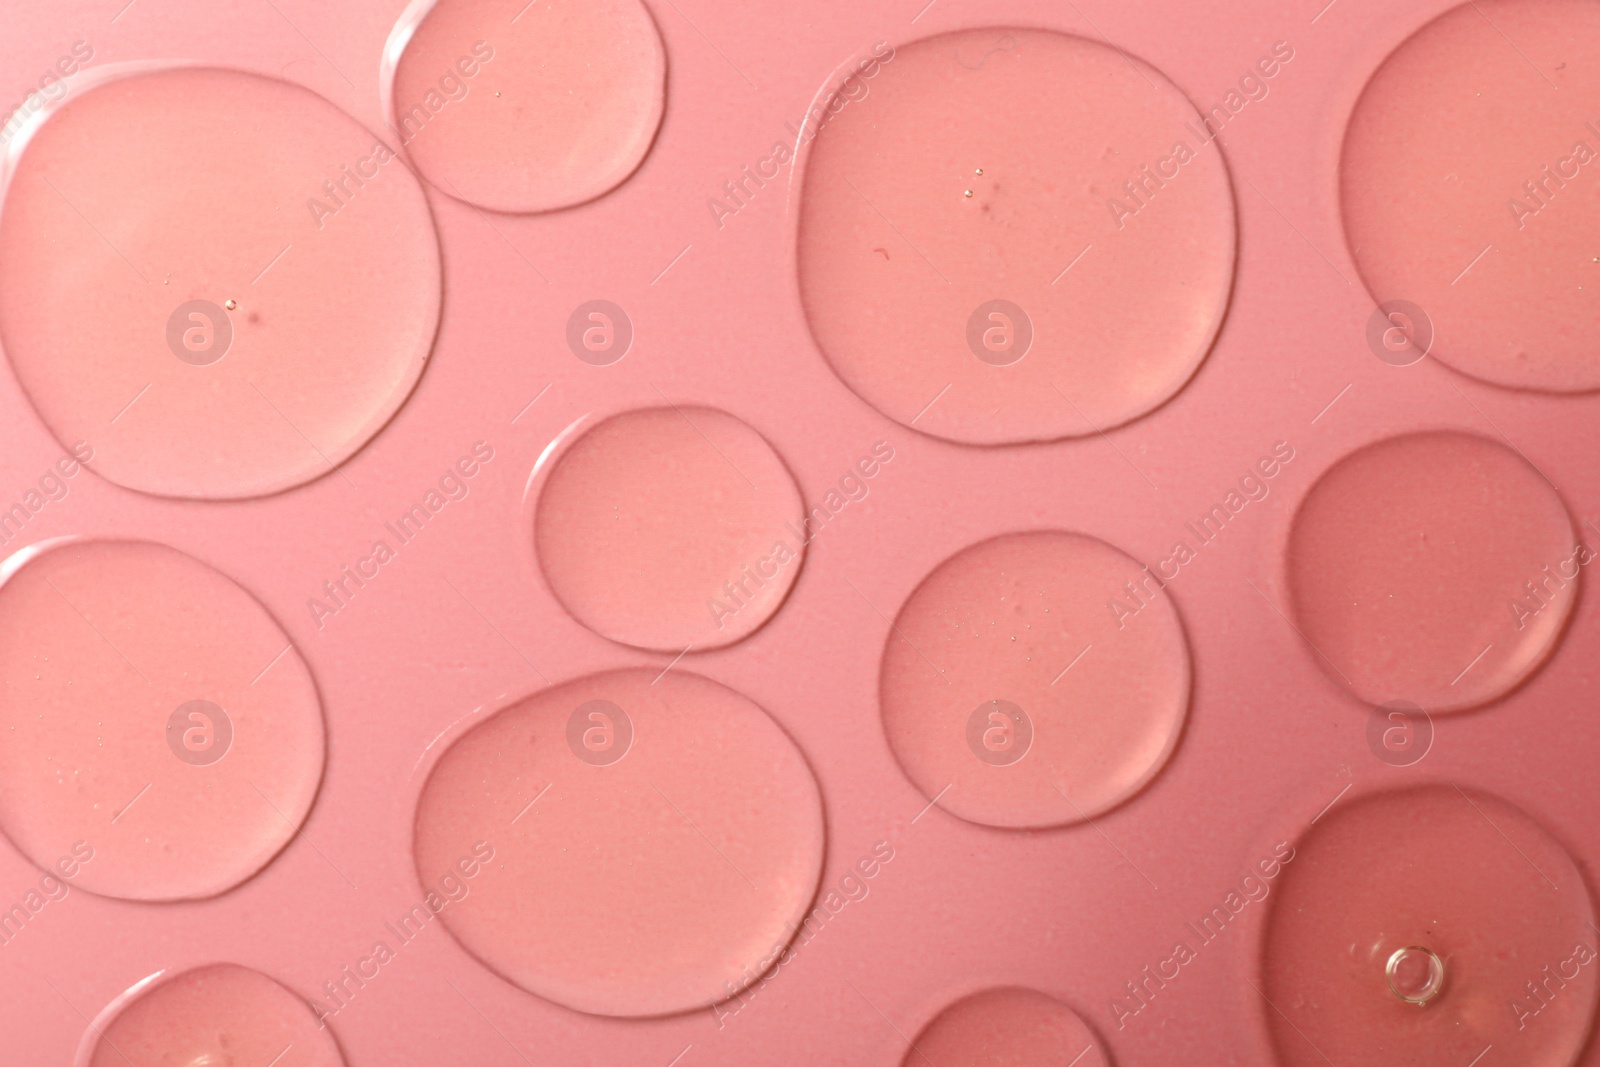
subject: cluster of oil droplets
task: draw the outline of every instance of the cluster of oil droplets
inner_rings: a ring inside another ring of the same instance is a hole
[[[492,211],[532,214],[575,206],[617,188],[645,159],[664,114],[665,50],[639,1],[438,3],[408,9],[384,50],[385,113],[400,144],[391,148],[306,89],[240,72],[184,68],[107,77],[53,111],[14,161],[0,223],[0,342],[49,431],[109,481],[155,495],[216,499],[269,495],[319,478],[352,457],[394,416],[420,378],[441,316],[440,253],[423,186]],[[1195,109],[1158,71],[1105,45],[1054,32],[969,30],[874,53],[846,75],[873,88],[805,129],[796,252],[802,309],[819,348],[843,381],[888,418],[958,443],[999,444],[1078,437],[1146,415],[1184,388],[1216,338],[1230,295],[1236,248],[1233,190],[1216,147],[1181,160],[1184,177],[1106,221],[1128,161],[1162,158]],[[603,672],[547,689],[476,722],[435,761],[418,803],[413,856],[424,886],[493,841],[496,870],[444,922],[465,949],[516,986],[583,1012],[637,1018],[724,1000],[762,973],[811,907],[825,859],[821,792],[800,750],[764,710],[734,691],[682,670]],[[291,641],[250,594],[197,560],[146,542],[66,542],[14,557],[1,577],[0,674],[31,679],[5,708],[0,827],[41,867],[88,849],[79,886],[126,900],[187,900],[224,893],[269,863],[307,817],[323,767],[323,723],[313,680]],[[1580,870],[1530,816],[1493,795],[1438,785],[1351,799],[1305,834],[1269,914],[1260,970],[1280,1062],[1467,1063],[1488,1045],[1555,1067],[1576,1058],[1595,1008],[1593,913]],[[986,827],[1037,828],[1080,824],[1126,801],[1157,776],[1178,745],[1191,695],[1185,628],[1156,571],[1087,534],[1034,530],[972,544],[935,567],[901,605],[881,657],[881,712],[890,749],[918,790],[953,814]],[[1482,264],[1459,239],[1478,189],[1595,101],[1600,14],[1529,0],[1492,5],[1536,57],[1560,54],[1568,104],[1552,105],[1463,7],[1406,42],[1374,77],[1352,118],[1341,168],[1345,228],[1373,295],[1423,299],[1445,336],[1436,358],[1497,384],[1575,391],[1600,384],[1600,366],[1566,326],[1593,311],[1596,286],[1566,285],[1579,242],[1538,214],[1595,212],[1546,181],[1511,209],[1516,234]],[[1284,581],[1294,621],[1334,685],[1369,705],[1402,698],[1439,713],[1483,706],[1519,686],[1552,654],[1576,600],[1575,527],[1554,488],[1519,454],[1466,433],[1393,436],[1350,454],[1321,475],[1293,519]],[[798,579],[811,518],[783,461],[755,428],[714,408],[671,406],[629,412],[573,432],[541,479],[532,539],[551,592],[577,621],[621,645],[682,655],[743,640],[773,618]],[[221,964],[148,979],[111,1007],[91,1066],[170,1055],[334,1066],[340,1051],[300,998],[256,971]],[[1109,1062],[1084,1020],[1044,992],[1002,987],[962,998],[925,1024],[906,1060]],[[1396,206],[1391,146],[1423,140],[1468,178],[1416,211]],[[1501,99],[1456,108],[1480,65],[1505,66]],[[1490,315],[1476,285],[1513,293],[1527,320]],[[130,185],[152,195],[128,226],[118,196]],[[630,923],[601,929],[584,920],[596,908]],[[70,766],[79,789],[63,805],[57,776]],[[1509,843],[1527,865],[1480,860]],[[1525,617],[1501,609],[1507,593],[1527,597]]]
[[[1373,793],[1343,802],[1302,836],[1270,913],[1260,962],[1265,1016],[1280,1063],[1471,1063],[1492,1056],[1542,1067],[1568,1067],[1582,1054],[1599,996],[1593,904],[1580,870],[1557,839],[1516,804],[1462,784],[1437,784]],[[1593,351],[1572,327],[1593,317],[1597,297],[1590,244],[1596,205],[1561,195],[1562,177],[1522,181],[1557,147],[1576,178],[1568,147],[1600,106],[1600,14],[1592,6],[1539,0],[1505,0],[1457,7],[1426,25],[1388,57],[1364,88],[1347,128],[1340,173],[1343,218],[1353,258],[1377,302],[1413,301],[1430,315],[1430,355],[1458,371],[1497,384],[1559,392],[1590,390],[1600,381]],[[1446,715],[1492,704],[1526,682],[1554,652],[1577,603],[1581,569],[1594,557],[1553,484],[1527,457],[1497,441],[1454,431],[1428,431],[1384,439],[1345,456],[1322,475],[1301,504],[1290,531],[1285,582],[1296,625],[1333,683],[1368,704]],[[1431,193],[1402,207],[1395,191],[1426,180]]]

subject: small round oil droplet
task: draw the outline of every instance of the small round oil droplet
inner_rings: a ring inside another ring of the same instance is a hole
[[[234,964],[211,964],[173,975],[161,975],[132,989],[107,1011],[116,1013],[108,1024],[97,1020],[97,1034],[87,1067],[221,1067],[225,1065],[270,1064],[274,1067],[343,1067],[344,1062],[331,1030],[322,1025],[308,1003],[276,981],[260,972]]]
[[[960,818],[987,825],[1019,827],[1066,825],[1093,817],[1128,799],[1157,774],[1175,747],[1186,715],[1190,683],[1189,656],[1182,625],[1172,603],[1139,564],[1105,542],[1079,534],[1045,531],[1009,534],[969,547],[939,565],[908,598],[887,638],[881,668],[880,697],[886,736],[902,768],[924,794]],[[1120,622],[1105,607],[1109,599],[1125,604]]]
[[[234,310],[238,307],[236,300],[230,298],[225,302],[224,307],[229,310]]]
[[[261,869],[293,838],[311,808],[323,767],[324,733],[319,700],[310,671],[281,628],[252,596],[219,572],[176,550],[147,542],[84,541],[22,551],[0,569],[0,675],[8,681],[0,710],[0,829],[42,870],[73,860],[73,885],[103,895],[138,900],[176,900],[209,897],[231,888]]]
[[[1426,1004],[1439,994],[1443,986],[1445,975],[1444,961],[1429,949],[1419,946],[1409,946],[1395,950],[1384,967],[1390,990],[1404,1001],[1420,1005]]]
[[[472,866],[469,894],[452,902],[440,918],[465,949],[516,986],[578,1011],[611,1016],[655,1016],[702,1007],[731,997],[770,968],[811,908],[821,869],[824,833],[820,794],[802,753],[764,710],[734,691],[678,668],[672,671],[628,670],[591,676],[545,690],[494,714],[451,745],[431,772],[417,806],[414,852],[418,876],[429,890]]]
[[[664,111],[666,55],[649,9],[637,0],[440,0],[430,5],[414,5],[392,33],[385,55],[385,85],[393,130],[422,175],[445,194],[494,210],[512,213],[544,212],[574,205],[602,195],[628,179],[648,153]]]
[[[699,650],[727,645],[752,634],[779,609],[798,574],[804,550],[801,532],[805,522],[799,491],[781,459],[755,430],[729,414],[707,407],[681,406],[630,411],[597,424],[561,454],[540,494],[534,528],[538,560],[556,597],[580,622],[610,639],[634,646],[678,653],[691,644]]]
[[[1393,437],[1364,447],[1338,461],[1318,479],[1296,512],[1289,538],[1288,577],[1296,624],[1312,648],[1311,654],[1333,681],[1374,706],[1394,700],[1409,701],[1433,714],[1477,706],[1495,700],[1532,674],[1552,653],[1576,601],[1581,569],[1594,555],[1580,543],[1564,504],[1543,476],[1519,455],[1486,438],[1450,430]]]
[[[1110,1067],[1110,1059],[1090,1026],[1067,1005],[1035,989],[1007,987],[980,991],[946,1007],[918,1033],[903,1061],[903,1067],[925,1067],[930,1064],[970,1067],[1018,1067],[1022,1065],[1069,1064],[1073,1067]]]

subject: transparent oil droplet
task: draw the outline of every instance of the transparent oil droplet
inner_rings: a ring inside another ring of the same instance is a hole
[[[420,376],[435,334],[440,304],[439,248],[422,186],[369,131],[311,91],[284,81],[235,71],[193,67],[128,74],[93,85],[67,100],[36,131],[20,154],[0,212],[0,330],[16,374],[42,419],[64,446],[92,442],[91,468],[119,485],[164,496],[232,499],[274,493],[325,475],[366,443],[398,410]],[[273,328],[242,333],[216,295],[245,290]]]
[[[923,793],[957,816],[991,826],[1052,826],[1080,822],[1127,800],[1159,772],[1175,745],[1188,709],[1190,661],[1183,627],[1170,600],[1152,586],[1122,628],[1106,609],[1107,598],[1128,598],[1124,583],[1143,579],[1142,567],[1115,548],[1091,537],[1052,530],[1005,535],[964,549],[941,564],[912,592],[898,614],[883,656],[880,689],[885,732],[901,767]],[[975,716],[974,710],[995,706],[997,693],[1024,715]],[[1057,626],[1031,628],[1051,608]],[[1021,750],[1027,758],[993,758]],[[1044,591],[1044,597],[1023,595],[1030,588]],[[1125,684],[1130,676],[1142,679],[1137,688]]]
[[[1490,25],[1474,3],[1451,8],[1404,40],[1374,72],[1351,115],[1340,160],[1340,193],[1347,240],[1363,280],[1377,301],[1407,300],[1423,308],[1438,331],[1430,356],[1474,378],[1523,389],[1575,392],[1600,388],[1600,350],[1589,341],[1586,326],[1600,318],[1600,290],[1582,287],[1600,217],[1600,203],[1572,180],[1591,149],[1575,144],[1600,110],[1600,10],[1591,5],[1508,0]],[[1440,173],[1462,176],[1413,206],[1399,191],[1438,184]],[[1543,71],[1559,71],[1559,90]],[[1509,50],[1501,30],[1518,42]]]
[[[822,868],[823,826],[820,793],[800,751],[766,714],[747,698],[678,667],[669,673],[638,669],[595,675],[542,691],[492,715],[451,746],[433,769],[418,801],[414,860],[423,885],[433,887],[473,855],[486,866],[440,917],[468,952],[521,988],[580,1011],[611,1016],[651,1016],[685,1011],[724,1000],[761,975],[809,909]],[[554,744],[529,744],[529,737],[558,737]]]
[[[1199,151],[1181,165],[1181,176],[1137,204],[1121,187],[1173,155],[1172,131],[1201,121],[1192,103],[1159,73],[1096,41],[1047,31],[1007,31],[1015,47],[992,52],[974,68],[1001,31],[977,28],[909,43],[875,76],[872,92],[830,118],[810,144],[798,210],[797,257],[802,304],[813,335],[838,376],[877,410],[926,434],[970,443],[995,444],[1080,436],[1142,416],[1181,389],[1206,356],[1222,320],[1233,278],[1235,227],[1230,182],[1219,153]],[[949,212],[949,161],[980,141],[991,158],[971,174],[1009,174],[1002,197],[987,184],[958,190],[975,210]],[[1082,235],[1107,232],[1107,195],[1127,198],[1113,256]],[[996,356],[964,359],[969,318],[976,314]],[[1097,192],[1061,188],[1051,176],[1066,172],[1091,175]],[[1072,404],[1064,403],[1052,382],[1073,381]],[[1107,160],[1089,144],[1115,144],[1122,154]],[[1080,253],[1086,259],[1054,285]]]
[[[1007,987],[982,991],[964,998],[942,1009],[917,1036],[903,1061],[903,1067],[924,1067],[928,1064],[960,1064],[975,1067],[1006,1067],[1024,1064],[1070,1064],[1074,1067],[1110,1067],[1111,1060],[1090,1026],[1068,1006],[1033,988]]]
[[[298,831],[313,802],[323,767],[324,732],[316,686],[298,651],[261,604],[227,577],[181,552],[148,542],[71,541],[29,559],[0,586],[0,674],[13,680],[0,714],[9,736],[0,750],[0,775],[8,785],[0,801],[0,828],[39,867],[51,870],[81,842],[93,849],[92,862],[83,862],[72,884],[98,894],[136,900],[178,900],[213,896],[244,881],[268,863]],[[58,787],[67,777],[81,785],[69,793]],[[40,663],[45,670],[24,672],[20,666]]]
[[[1452,431],[1410,434],[1379,441],[1345,456],[1321,475],[1295,514],[1288,547],[1288,576],[1297,624],[1329,678],[1375,706],[1401,698],[1436,713],[1476,706],[1497,698],[1525,679],[1552,654],[1575,602],[1585,556],[1565,506],[1544,477],[1517,454],[1490,439]],[[1347,516],[1358,513],[1385,515],[1384,522],[1350,523]]]
[[[781,459],[755,430],[729,414],[710,408],[681,406],[628,411],[594,426],[559,455],[539,496],[534,531],[537,557],[558,599],[580,622],[615,641],[675,653],[726,645],[752,634],[778,610],[797,576],[804,551],[804,513],[799,491]]]
[[[1296,840],[1276,847],[1282,865],[1268,903],[1262,950],[1262,1015],[1283,1067],[1369,1062],[1374,1049],[1383,1049],[1382,1061],[1426,1067],[1460,1067],[1491,1044],[1527,1067],[1572,1067],[1587,1039],[1600,991],[1593,906],[1582,875],[1563,846],[1527,814],[1502,798],[1461,785],[1431,784],[1345,797]]]
[[[561,209],[599,197],[628,179],[649,151],[664,111],[666,55],[648,8],[638,0],[545,0],[530,6],[526,0],[444,0],[410,12],[391,34],[391,47],[404,46],[402,52],[387,57],[384,80],[393,122],[405,151],[424,177],[448,195],[500,212],[529,213]],[[502,97],[515,106],[493,105]]]
[[[125,993],[125,1002],[113,1005],[114,1018],[101,1026],[87,1067],[126,1067],[130,1064],[181,1064],[185,1067],[225,1067],[236,1064],[267,1064],[291,1049],[296,1067],[345,1067],[332,1031],[322,1024],[308,1003],[267,975],[236,964],[213,964],[159,978],[151,985]],[[329,1004],[323,1010],[337,1010],[339,1005]]]

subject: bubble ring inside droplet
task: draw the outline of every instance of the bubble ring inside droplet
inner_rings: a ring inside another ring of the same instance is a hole
[[[1445,975],[1444,962],[1435,952],[1423,946],[1407,946],[1395,950],[1388,959],[1385,969],[1386,978],[1390,991],[1401,1000],[1421,1006],[1431,1001],[1442,991]],[[1407,993],[1397,982],[1397,973],[1404,964],[1416,958],[1416,954],[1425,955],[1427,962],[1427,978],[1418,990]]]

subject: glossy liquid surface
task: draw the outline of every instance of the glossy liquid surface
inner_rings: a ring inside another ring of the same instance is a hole
[[[0,592],[0,828],[41,869],[59,871],[64,857],[79,860],[71,885],[105,895],[138,900],[171,900],[212,896],[233,887],[264,867],[296,835],[314,800],[324,763],[324,730],[316,687],[304,660],[260,602],[225,576],[181,552],[149,542],[83,541],[11,557]]]
[[[1098,42],[1042,30],[991,28],[941,35],[875,54],[814,110],[800,137],[812,142],[800,198],[797,246],[799,283],[811,333],[837,373],[862,398],[893,419],[935,436],[978,445],[1088,435],[1148,413],[1183,387],[1209,351],[1229,299],[1235,251],[1233,199],[1226,168],[1192,104],[1156,70]]]
[[[823,856],[824,830],[819,789],[804,758],[781,728],[750,700],[707,679],[676,669],[658,677],[654,670],[610,672],[557,685],[496,713],[453,744],[434,767],[418,804],[415,849],[419,877],[430,889],[467,858],[492,850],[463,899],[444,906],[440,918],[467,950],[512,983],[559,1004],[598,1015],[643,1016],[682,1012],[729,998],[776,963],[813,903]]]
[[[613,417],[588,430],[559,456],[540,494],[535,522],[536,553],[552,590],[566,609],[594,631],[621,643],[675,653],[728,645],[753,633],[777,611],[799,573],[808,534],[798,489],[782,461],[757,431],[730,415],[707,407],[682,406],[636,410]]]
[[[664,110],[666,55],[648,8],[637,0],[440,0],[434,5],[413,5],[391,38],[392,81],[388,87],[394,136],[427,179],[452,196],[497,211],[515,213],[548,211],[592,200],[623,182],[640,164],[652,144]]]
[[[918,1035],[903,1061],[903,1067],[925,1067],[930,1063],[943,1067],[1029,1067],[1058,1064],[1073,1067],[1108,1067],[1111,1061],[1086,1023],[1069,1007],[1041,992],[1023,988],[998,988],[974,994],[945,1007]]]
[[[1121,803],[1153,779],[1175,748],[1187,713],[1191,666],[1183,628],[1173,603],[1151,582],[1136,602],[1124,584],[1144,582],[1144,569],[1123,553],[1094,538],[1062,531],[1009,534],[969,547],[939,565],[914,591],[896,618],[883,655],[880,693],[885,732],[899,763],[920,790],[950,812],[973,822],[1014,828],[1078,823]],[[1140,609],[1119,619],[1106,608],[1110,598],[1125,598]]]
[[[342,1067],[345,1063],[330,1030],[318,1027],[318,1019],[307,1003],[265,974],[234,964],[215,964],[156,979],[151,987],[134,992],[130,1001],[101,1032],[87,1067],[325,1067]]]
[[[233,498],[270,494],[321,477],[355,453],[394,415],[416,384],[431,348],[440,309],[440,257],[428,207],[419,184],[380,140],[321,97],[287,82],[232,71],[186,68],[120,76],[70,97],[27,140],[0,207],[0,341],[39,416],[64,446],[90,445],[92,470],[120,485],[163,496]]]
[[[1341,198],[1347,237],[1364,281],[1377,302],[1405,299],[1421,307],[1436,333],[1431,355],[1461,372],[1505,386],[1563,391],[1600,389],[1600,350],[1593,344],[1591,326],[1600,316],[1600,266],[1595,259],[1600,221],[1600,6],[1576,0],[1480,0],[1450,10],[1401,43],[1374,74],[1351,116],[1341,160]]]
[[[1527,815],[1499,798],[1443,783],[1350,798],[1329,811],[1295,846],[1271,905],[1262,958],[1264,1016],[1283,1067],[1406,1065],[1433,1067],[1467,1063],[1493,1045],[1490,1055],[1530,1067],[1567,1067],[1584,1045],[1599,990],[1592,904],[1582,875],[1561,845]],[[1390,988],[1385,965],[1395,950],[1414,946],[1432,951],[1443,961],[1442,985],[1425,1004],[1408,1003]]]
[[[1297,511],[1289,542],[1288,569],[1296,622],[1318,663],[1334,682],[1372,705],[1405,699],[1432,713],[1476,706],[1498,698],[1532,674],[1553,651],[1574,605],[1583,568],[1594,554],[1582,546],[1561,499],[1542,475],[1514,452],[1485,438],[1454,432],[1428,432],[1388,438],[1349,454],[1321,476]]]

